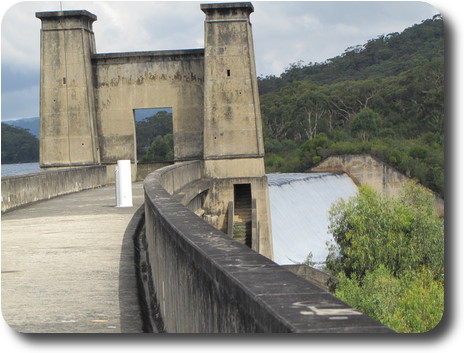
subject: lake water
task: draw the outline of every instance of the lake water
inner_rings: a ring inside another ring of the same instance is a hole
[[[31,163],[9,164],[2,164],[1,167],[1,177],[20,175],[40,172],[40,167],[38,162],[36,163]]]

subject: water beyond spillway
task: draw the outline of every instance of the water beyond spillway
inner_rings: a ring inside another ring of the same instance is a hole
[[[325,243],[333,238],[328,232],[328,212],[332,204],[341,198],[347,199],[356,194],[357,188],[351,178],[345,174],[321,173],[290,173],[288,174],[268,174],[271,215],[273,243],[274,261],[280,265],[300,263],[304,263],[310,251],[313,255],[312,261],[319,263],[325,262],[328,251]]]

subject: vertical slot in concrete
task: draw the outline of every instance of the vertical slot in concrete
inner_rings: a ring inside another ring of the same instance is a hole
[[[233,234],[233,238],[242,243],[252,248],[252,203],[251,184],[234,184],[234,211]]]

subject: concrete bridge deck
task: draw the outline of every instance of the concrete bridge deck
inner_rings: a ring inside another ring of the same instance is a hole
[[[115,208],[115,185],[59,197],[4,214],[1,221],[2,289],[2,313],[5,320],[14,330],[21,332],[74,333],[131,333],[142,332],[142,323],[137,296],[131,232],[125,231],[134,213],[143,203],[143,183],[133,183],[133,207]]]

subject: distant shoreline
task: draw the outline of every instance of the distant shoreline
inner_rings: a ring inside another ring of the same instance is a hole
[[[33,173],[37,173],[41,171],[40,168],[39,162],[32,162],[30,163],[23,163],[5,164],[1,164],[1,178],[5,177],[21,175],[29,174]]]

